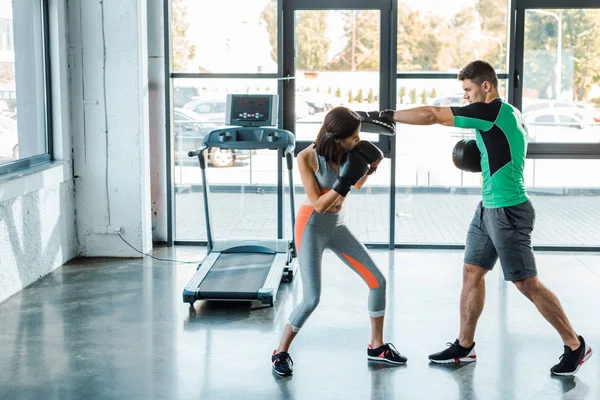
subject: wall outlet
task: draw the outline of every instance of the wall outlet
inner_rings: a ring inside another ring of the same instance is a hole
[[[108,226],[107,229],[107,234],[117,235],[118,234],[122,234],[123,232],[123,228],[119,226]]]

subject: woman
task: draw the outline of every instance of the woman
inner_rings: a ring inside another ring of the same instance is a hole
[[[344,222],[344,200],[351,186],[360,189],[367,179],[376,169],[383,156],[373,144],[359,139],[361,119],[355,112],[343,107],[336,107],[328,113],[313,145],[300,152],[297,157],[300,174],[307,197],[300,207],[295,228],[296,247],[303,286],[303,300],[293,311],[285,328],[278,348],[272,354],[272,364],[275,372],[282,376],[291,376],[293,363],[288,351],[292,341],[300,329],[319,303],[321,288],[321,264],[323,251],[328,248],[358,274],[370,288],[368,302],[372,336],[367,350],[368,359],[401,365],[408,360],[398,352],[392,344],[383,342],[383,333],[386,281],[364,246],[350,231]]]

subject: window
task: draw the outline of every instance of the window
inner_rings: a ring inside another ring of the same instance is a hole
[[[535,123],[554,123],[554,115],[541,115],[535,119]]]
[[[22,0],[14,2],[10,0],[0,0],[0,174],[9,172],[42,162],[50,160],[51,144],[49,138],[49,124],[47,118],[49,114],[49,92],[47,85],[49,73],[47,67],[47,23],[46,0]]]
[[[400,0],[398,6],[397,57],[397,72],[440,72],[455,73],[475,58],[487,60],[496,70],[498,74],[507,72],[509,2],[505,0],[466,0],[458,2],[422,1]]]

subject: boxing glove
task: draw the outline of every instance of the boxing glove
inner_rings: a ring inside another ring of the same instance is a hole
[[[394,136],[396,132],[396,123],[393,119],[393,110],[386,110],[382,111],[355,111],[361,117],[361,123],[365,124],[361,129],[361,131],[366,132],[382,134],[383,135]]]
[[[481,155],[475,139],[461,139],[455,146],[452,153],[452,159],[455,166],[460,169],[467,172],[482,172],[481,163]]]
[[[357,183],[369,170],[369,164],[365,158],[361,155],[362,154],[354,149],[345,153],[343,159],[338,168],[338,176],[333,185],[332,189],[341,195],[345,197],[350,190],[351,186]]]
[[[380,149],[370,142],[362,140],[354,150],[360,152],[370,165],[370,168],[366,175],[372,175],[376,170],[380,162],[383,160],[384,156]]]

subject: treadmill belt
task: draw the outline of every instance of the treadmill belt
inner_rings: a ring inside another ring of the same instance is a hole
[[[198,289],[202,298],[248,299],[249,298],[256,299],[258,290],[262,287],[270,270],[275,254],[249,253],[231,253],[229,254],[221,254],[200,285]]]

